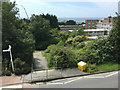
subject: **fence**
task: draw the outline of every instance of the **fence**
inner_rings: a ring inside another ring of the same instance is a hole
[[[31,73],[27,75],[25,75],[23,79],[23,83],[26,82],[33,82],[40,81],[44,81],[56,78],[61,78],[62,76],[62,68],[60,67],[51,67],[53,68],[43,69],[33,69]]]

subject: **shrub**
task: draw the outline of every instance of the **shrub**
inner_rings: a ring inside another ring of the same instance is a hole
[[[73,38],[71,37],[67,39],[65,43],[68,44],[72,44],[73,40]]]
[[[11,76],[11,71],[5,71],[5,75],[7,76]]]
[[[59,41],[57,45],[60,46],[64,46],[66,44],[62,41],[63,40]]]
[[[80,43],[75,47],[79,49],[85,47],[85,43],[83,42]]]
[[[81,42],[85,40],[84,36],[79,36],[79,35],[73,38],[73,43],[77,42]]]
[[[50,62],[49,66],[52,67],[56,67],[57,64],[57,67],[68,68],[76,67],[77,63],[75,57],[75,55],[71,49],[67,47],[59,46],[53,46],[50,51]]]
[[[18,75],[22,74],[26,74],[30,72],[30,66],[25,63],[24,61],[20,60],[20,58],[16,58],[14,61],[15,74]],[[26,68],[25,69],[25,67],[26,67]]]
[[[90,64],[88,63],[85,70],[86,71],[89,73],[92,73],[97,71],[96,64]]]
[[[46,53],[50,53],[51,46],[52,47],[56,45],[51,45],[49,46],[48,46],[46,50],[44,52]]]

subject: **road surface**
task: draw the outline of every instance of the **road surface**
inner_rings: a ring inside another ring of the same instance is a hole
[[[119,74],[118,76],[118,71],[114,71],[116,72],[110,72],[106,73],[98,74],[91,75],[78,77],[68,78],[55,80],[48,82],[39,82],[34,84],[30,84],[26,83],[19,85],[21,84],[15,85],[6,86],[0,87],[1,88],[13,88],[11,87],[18,88],[113,88],[112,90],[117,90],[115,89],[114,88],[118,88],[118,78]],[[112,89],[108,89],[110,90]]]
[[[112,72],[100,74],[91,75],[78,77],[68,78],[56,80],[44,83],[42,82],[31,85],[26,84],[25,83],[23,87],[36,88],[118,88],[118,71],[114,71],[116,72]]]

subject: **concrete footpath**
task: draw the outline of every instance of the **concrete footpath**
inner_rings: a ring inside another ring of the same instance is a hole
[[[72,69],[58,70],[52,69],[54,70],[45,70],[33,72],[29,74],[24,76],[23,81],[24,82],[32,82],[45,81],[58,79],[63,78],[71,77],[83,75],[85,75],[89,74],[81,71],[77,68],[72,68]]]

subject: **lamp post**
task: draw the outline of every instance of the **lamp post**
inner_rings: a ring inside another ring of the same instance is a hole
[[[8,46],[10,47],[6,50],[3,50],[3,52],[10,52],[10,58],[12,65],[12,69],[14,72],[14,67],[12,58],[11,45]]]

